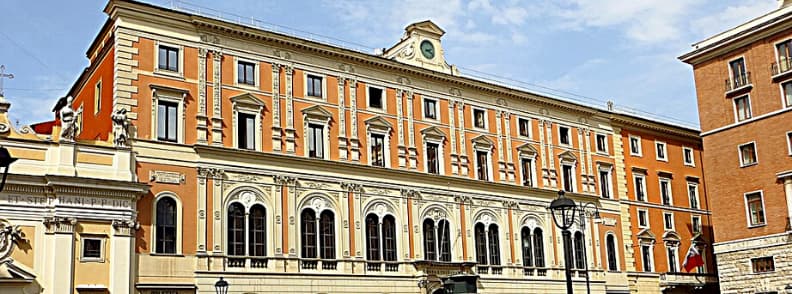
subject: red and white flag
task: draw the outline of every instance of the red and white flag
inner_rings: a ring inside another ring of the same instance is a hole
[[[685,260],[683,264],[683,268],[688,272],[689,272],[699,266],[704,265],[703,259],[701,255],[695,246],[691,245],[687,253]]]

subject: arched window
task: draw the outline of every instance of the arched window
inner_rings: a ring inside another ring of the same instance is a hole
[[[232,203],[228,209],[228,255],[235,256],[245,256],[245,213],[243,205],[238,203]]]
[[[156,229],[155,253],[176,254],[177,230],[177,210],[176,201],[171,197],[161,197],[156,204]]]
[[[618,271],[618,267],[616,258],[616,251],[615,238],[613,234],[608,234],[606,238],[606,246],[608,266],[608,270],[611,271]]]
[[[315,213],[312,209],[304,209],[301,215],[302,233],[301,231],[302,257],[305,258],[317,258],[317,221]]]
[[[499,230],[498,231],[498,226],[494,224],[490,224],[488,232],[488,247],[490,263],[492,265],[500,265],[500,251],[498,234]]]
[[[387,215],[383,218],[382,227],[383,251],[383,260],[388,261],[397,261],[396,232],[396,228],[395,219],[392,215]]]
[[[534,246],[534,261],[535,259],[534,265],[537,267],[545,267],[544,251],[543,240],[543,234],[541,228],[535,228],[533,236]]]
[[[534,263],[532,243],[533,243],[531,232],[530,228],[524,226],[521,231],[522,251],[523,266],[528,267],[532,267]]]
[[[451,262],[450,227],[448,220],[443,219],[439,220],[436,226],[434,221],[430,219],[426,219],[423,226],[424,238],[424,250],[426,260]]]
[[[580,232],[576,232],[574,235],[574,252],[575,268],[580,269],[584,269],[585,267],[584,245],[583,234]]]
[[[367,260],[380,260],[380,238],[379,221],[378,217],[374,214],[369,214],[366,218],[366,229],[367,251]]]
[[[330,211],[326,210],[321,213],[320,218],[320,239],[321,259],[335,259],[335,243],[334,220],[334,214]]]
[[[480,223],[477,223],[474,228],[475,234],[476,258],[478,263],[484,265],[488,264],[487,244],[485,228],[484,224]]]
[[[371,261],[396,261],[397,257],[396,252],[396,243],[395,232],[396,234],[395,218],[390,215],[385,215],[381,220],[376,214],[369,214],[366,219],[367,258]]]
[[[261,205],[257,204],[252,207],[248,218],[249,236],[248,242],[249,246],[249,250],[248,255],[253,256],[266,256],[266,209]]]

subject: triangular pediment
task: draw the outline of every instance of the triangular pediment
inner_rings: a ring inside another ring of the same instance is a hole
[[[572,162],[577,161],[577,157],[573,152],[569,151],[566,151],[562,153],[557,156],[563,161],[568,161]]]
[[[679,234],[674,231],[666,231],[663,235],[663,240],[666,241],[674,241],[678,242],[680,241],[680,237]]]
[[[443,132],[438,128],[434,126],[430,126],[432,127],[428,127],[421,130],[422,135],[426,137],[435,138],[445,138],[446,136],[444,132]]]
[[[230,99],[233,103],[238,104],[257,107],[261,107],[265,105],[265,103],[259,99],[254,95],[250,93],[244,93],[239,95],[231,97]]]
[[[479,148],[490,149],[494,146],[494,142],[484,135],[479,135],[471,140],[474,148]]]
[[[419,22],[413,23],[407,26],[405,30],[408,34],[414,31],[419,31],[427,33],[439,37],[445,34],[445,31],[436,24],[430,20],[426,20]]]
[[[314,105],[314,106],[309,107],[302,110],[302,113],[306,116],[314,118],[323,119],[328,119],[332,117],[332,113],[322,107],[318,105]]]
[[[23,282],[32,282],[36,277],[31,271],[13,263],[13,262],[6,263],[0,264],[0,281]]]
[[[642,242],[649,242],[654,243],[655,239],[656,241],[656,236],[647,228],[640,230],[636,235],[636,237]]]
[[[374,127],[384,129],[390,129],[392,128],[392,124],[387,120],[380,116],[376,116],[365,120],[365,123],[371,127]]]
[[[522,145],[521,144],[518,148],[517,146],[518,153],[519,152],[524,155],[534,156],[534,155],[538,154],[538,152],[534,146],[533,147],[530,143],[526,143]]]

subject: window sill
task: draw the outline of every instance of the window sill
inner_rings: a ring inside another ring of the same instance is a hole
[[[260,89],[259,85],[258,84],[254,84],[240,83],[238,82],[234,84],[235,86],[240,88],[254,90],[259,91]]]
[[[148,255],[152,256],[167,257],[185,257],[185,255],[178,253],[151,253]]]
[[[630,153],[630,156],[637,157],[642,157],[642,154],[636,154]]]
[[[758,162],[753,162],[755,163],[745,164],[741,165],[740,168],[745,168],[758,165]]]
[[[693,167],[695,167],[695,164],[684,163],[684,166]]]
[[[666,158],[656,158],[657,161],[668,162],[668,159]]]
[[[304,98],[314,99],[323,100],[323,101],[327,99],[323,96],[319,96],[307,95],[308,94],[304,95]]]
[[[152,72],[156,75],[159,75],[171,77],[175,78],[184,79],[184,76],[182,72],[166,70],[164,69],[155,68],[154,72]]]
[[[748,225],[747,227],[748,229],[752,229],[759,228],[767,226],[767,225],[765,222],[764,224]]]
[[[597,156],[598,155],[605,156],[609,156],[611,155],[607,152],[609,151],[598,151],[600,150],[596,151]]]
[[[81,258],[80,261],[82,263],[104,263],[105,261],[104,259],[100,258]]]
[[[484,128],[475,126],[472,128],[477,131],[485,132],[489,132],[488,128],[486,127],[482,127]]]

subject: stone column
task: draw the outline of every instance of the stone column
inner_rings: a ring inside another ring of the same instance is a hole
[[[44,224],[46,228],[46,235],[47,242],[46,255],[51,256],[51,258],[46,259],[44,272],[41,276],[44,281],[44,288],[50,288],[49,294],[73,294],[74,259],[74,246],[75,242],[74,237],[74,229],[77,222],[74,218],[53,217],[44,219]]]
[[[131,220],[113,220],[112,224],[113,228],[113,235],[110,239],[110,253],[109,257],[111,262],[109,287],[110,293],[130,293],[134,292],[133,288],[134,282],[134,273],[136,273],[134,255],[134,234],[138,226],[138,222]]]

